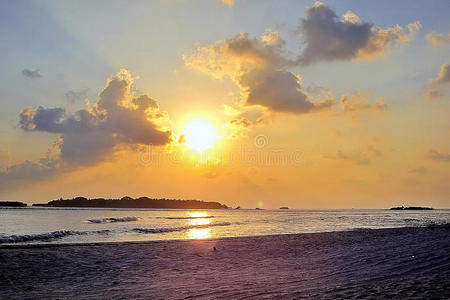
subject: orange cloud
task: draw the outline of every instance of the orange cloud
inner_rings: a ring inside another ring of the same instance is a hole
[[[444,64],[442,65],[441,65],[439,73],[437,78],[435,79],[433,79],[429,82],[433,85],[442,85],[449,84],[450,82],[450,65],[448,64]]]
[[[426,95],[427,100],[432,100],[444,97],[445,93],[439,90],[441,86],[449,85],[450,83],[450,65],[448,64],[443,64],[440,68],[439,74],[438,74],[437,78],[429,80]]]
[[[369,101],[361,92],[357,92],[352,94],[345,94],[341,96],[340,102],[343,112],[347,113],[351,113],[356,112],[365,111],[384,112],[388,110],[388,106],[384,98],[378,98],[375,102],[371,103]]]
[[[434,48],[438,48],[445,45],[450,43],[450,33],[445,34],[435,33],[437,32],[432,32],[428,34],[427,33],[426,37],[429,42]]]

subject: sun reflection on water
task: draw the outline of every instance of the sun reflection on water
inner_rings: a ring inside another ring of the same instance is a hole
[[[202,211],[198,212],[198,211],[196,212],[188,212],[188,216],[194,218],[204,218],[202,217],[207,218],[211,216],[206,212],[200,212]]]
[[[190,238],[193,239],[206,239],[211,237],[211,229],[209,228],[203,228],[201,229],[190,229],[188,233]]]
[[[190,225],[205,225],[210,224],[210,219],[205,219],[199,218],[201,219],[191,219],[190,221]]]
[[[211,216],[206,212],[190,212],[189,211],[188,216],[194,218],[189,220],[190,225],[193,226],[197,226],[202,225],[206,226],[211,223],[211,219],[210,221]],[[209,228],[193,228],[188,231],[189,238],[194,239],[203,239],[210,238],[211,236],[211,229]]]

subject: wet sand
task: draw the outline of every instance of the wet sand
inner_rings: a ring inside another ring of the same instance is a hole
[[[222,298],[239,299],[348,298],[409,298],[427,298],[448,299],[450,295],[450,225],[423,228],[405,228],[272,236],[202,240],[132,243],[36,246],[0,246],[0,299],[70,298],[79,299],[117,299],[132,298],[155,299],[184,299],[188,298],[209,299]]]

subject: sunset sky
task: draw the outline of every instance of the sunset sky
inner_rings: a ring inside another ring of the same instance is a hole
[[[6,1],[0,4],[0,102],[0,199],[33,203],[78,196],[114,198],[143,196],[218,201],[230,206],[273,208],[288,206],[292,208],[384,208],[396,205],[422,205],[450,208],[450,1],[344,1],[168,0],[150,1]]]

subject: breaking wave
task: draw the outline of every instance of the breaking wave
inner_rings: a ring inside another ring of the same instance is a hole
[[[186,230],[190,229],[201,228],[207,228],[217,226],[228,226],[232,224],[228,222],[224,222],[222,223],[205,224],[201,225],[193,225],[178,227],[158,228],[134,228],[133,231],[141,233],[147,233],[151,234],[173,232]]]
[[[63,237],[76,235],[99,234],[107,234],[111,231],[107,230],[91,231],[80,231],[60,230],[62,231],[57,231],[45,233],[33,234],[24,235],[20,235],[0,236],[0,244],[5,243],[19,243],[37,241],[45,241],[63,238]]]
[[[107,223],[126,222],[130,222],[137,221],[138,219],[138,217],[136,217],[132,216],[134,217],[129,217],[111,218],[93,219],[89,219],[88,222],[95,223]]]

